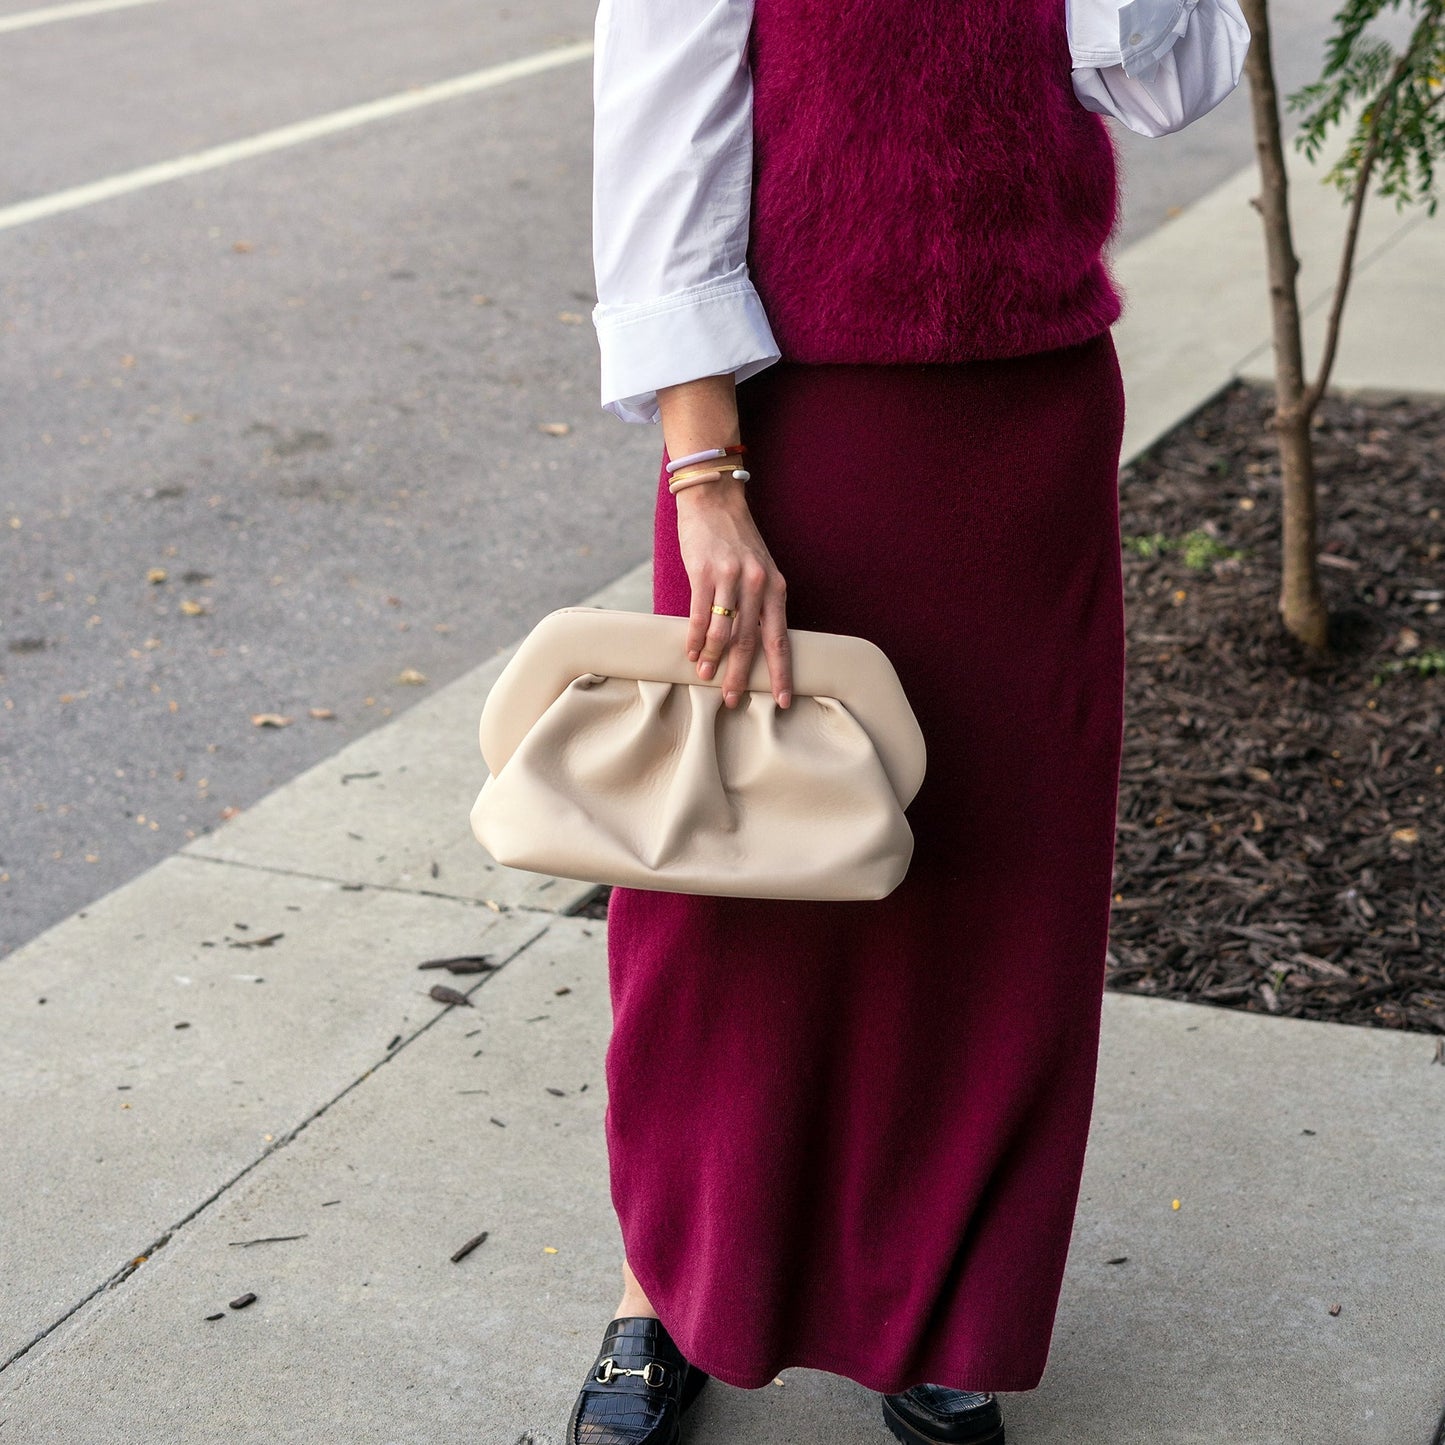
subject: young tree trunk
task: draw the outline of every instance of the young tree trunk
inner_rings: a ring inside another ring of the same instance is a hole
[[[1328,639],[1328,616],[1320,584],[1317,557],[1317,506],[1311,424],[1317,401],[1306,385],[1300,312],[1296,281],[1299,264],[1293,245],[1281,120],[1270,45],[1268,0],[1240,0],[1252,37],[1246,65],[1252,103],[1255,138],[1262,190],[1256,205],[1264,220],[1271,302],[1276,382],[1275,422],[1282,472],[1282,566],[1279,608],[1285,627],[1309,648],[1323,651]]]

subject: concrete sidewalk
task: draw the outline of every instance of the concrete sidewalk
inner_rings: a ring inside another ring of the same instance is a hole
[[[505,656],[494,659],[14,954],[0,979],[4,1151],[0,1158],[0,1442],[421,1441],[554,1445],[617,1293],[620,1248],[606,1184],[601,1063],[609,1026],[603,924],[574,914],[589,888],[492,866],[470,836],[466,815],[483,777],[475,719]],[[1445,1077],[1430,1039],[1108,995],[1094,1130],[1050,1369],[1039,1391],[1005,1400],[1012,1445],[1426,1444],[1445,1395]],[[1131,311],[1116,333],[1129,385],[1131,456],[1237,375],[1269,364],[1260,237],[1243,175],[1119,259]],[[1445,392],[1445,227],[1374,208],[1338,378],[1345,385]],[[793,1369],[760,1392],[710,1386],[690,1418],[699,1445],[885,1440],[875,1397],[839,1377]],[[1334,195],[1299,194],[1306,289],[1318,307],[1342,217]],[[423,960],[481,950],[502,966],[462,985],[473,1007],[436,1005]],[[589,602],[647,610],[650,578],[642,566]],[[449,1255],[484,1229],[489,1238],[458,1264]]]

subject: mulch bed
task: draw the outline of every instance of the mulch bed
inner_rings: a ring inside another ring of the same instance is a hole
[[[1316,426],[1321,503],[1323,579],[1334,623],[1331,654],[1314,660],[1283,631],[1276,612],[1280,488],[1269,392],[1241,385],[1231,388],[1122,474],[1121,495],[1129,637],[1129,680],[1109,980],[1114,989],[1292,1016],[1445,1034],[1445,566],[1445,401],[1326,399]]]
[[[1333,628],[1331,654],[1314,659],[1282,630],[1276,609],[1280,486],[1268,391],[1236,384],[1124,471],[1120,483],[1129,641],[1128,693],[1108,985],[1116,990],[1296,1017],[1445,1034],[1445,526],[1445,401],[1399,399],[1371,404],[1330,396],[1316,421],[1324,575]],[[578,911],[605,918],[606,889]]]

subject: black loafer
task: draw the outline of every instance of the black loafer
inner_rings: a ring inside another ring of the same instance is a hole
[[[901,1393],[882,1396],[883,1418],[895,1437],[906,1445],[1004,1445],[1004,1426],[1000,1408],[994,1394],[968,1392],[932,1384],[921,1384]]]
[[[710,1377],[689,1364],[658,1319],[641,1316],[615,1318],[607,1327],[600,1352],[573,1407],[565,1437],[566,1445],[679,1445],[681,1416]]]

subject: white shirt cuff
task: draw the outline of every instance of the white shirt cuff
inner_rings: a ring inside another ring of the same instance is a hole
[[[659,423],[657,389],[709,375],[732,374],[738,383],[782,358],[759,297],[743,262],[725,275],[658,298],[632,303],[596,304],[592,313],[601,352],[601,402],[603,409],[627,422]]]
[[[1090,49],[1095,37],[1081,34],[1072,77],[1074,90],[1084,108],[1115,117],[1138,134],[1154,138],[1181,130],[1220,104],[1238,86],[1251,37],[1237,0],[1184,0],[1174,23],[1164,24],[1182,0],[1136,0],[1120,12],[1120,18],[1148,2],[1159,28],[1126,30],[1123,26],[1112,64],[1102,57],[1091,64],[1079,61],[1078,54],[1108,55],[1104,48]],[[1078,10],[1081,23],[1086,12]]]
[[[1190,16],[1200,0],[1068,0],[1067,20],[1073,67],[1103,68],[1121,66],[1131,79],[1156,64],[1187,30]]]

